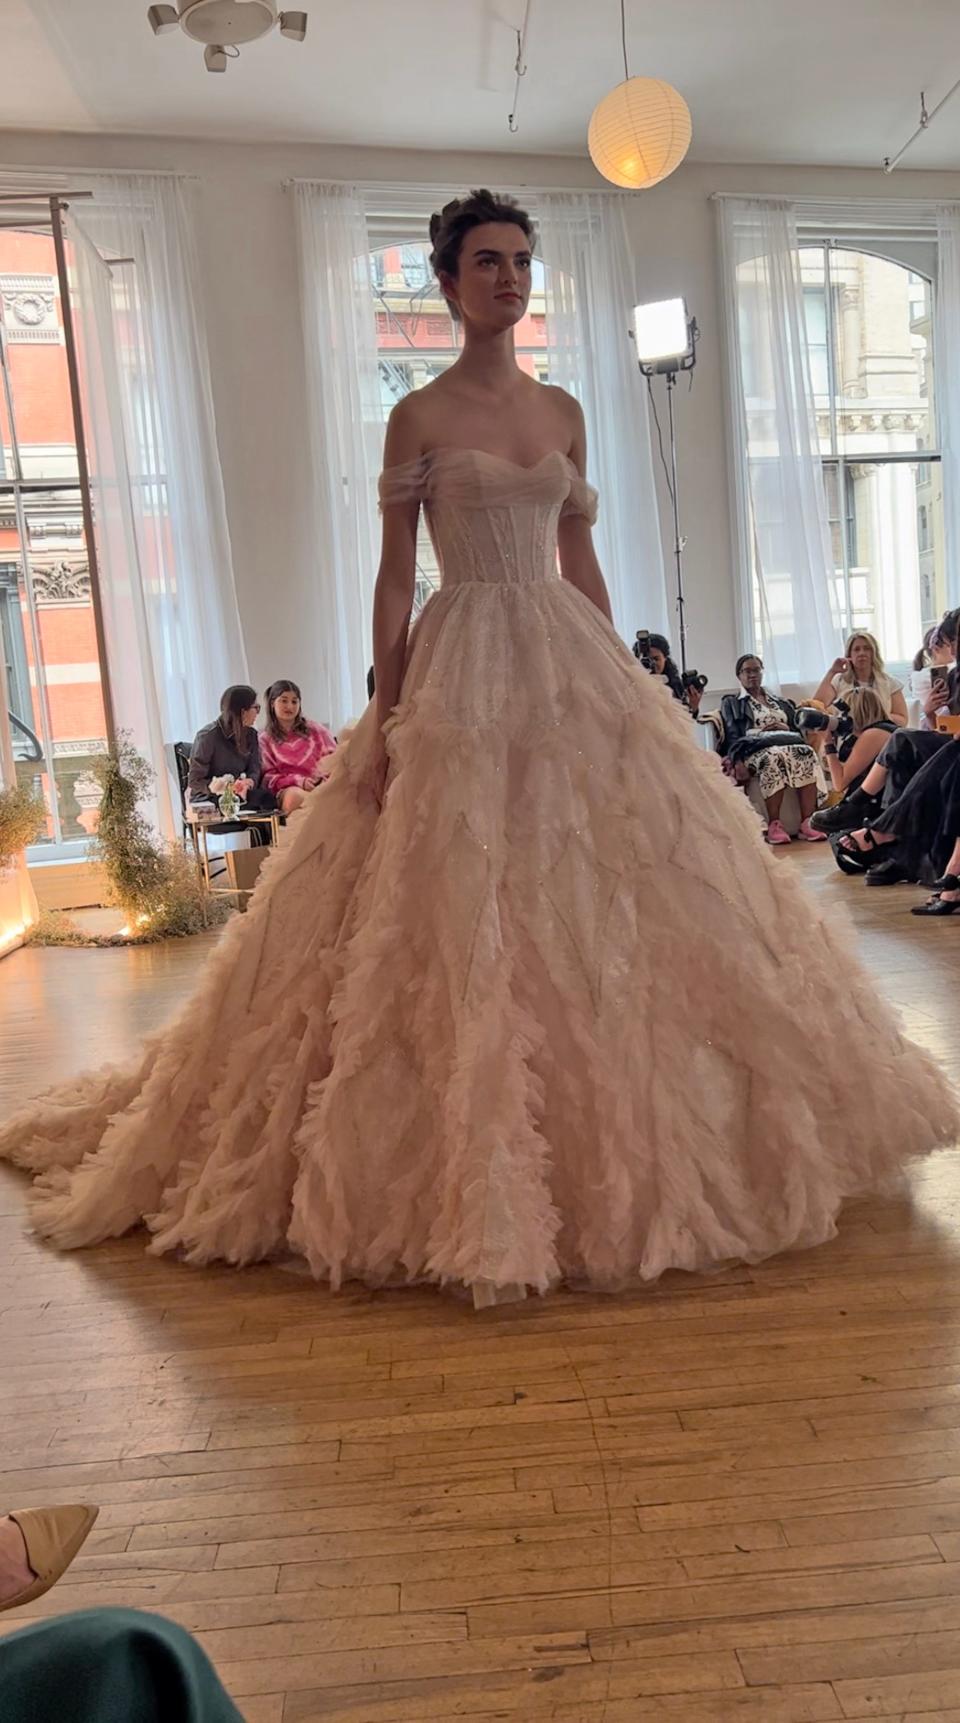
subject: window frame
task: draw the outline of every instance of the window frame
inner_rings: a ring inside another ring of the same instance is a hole
[[[936,270],[931,274],[916,261],[910,262],[879,235],[806,231],[801,224],[798,236],[798,261],[802,273],[804,253],[820,251],[823,261],[823,302],[825,307],[827,390],[831,450],[819,456],[831,533],[835,522],[840,522],[839,542],[844,562],[833,573],[840,578],[838,597],[846,616],[846,634],[854,630],[856,607],[852,585],[854,574],[850,526],[855,523],[852,468],[867,462],[878,467],[914,466],[918,481],[924,464],[944,470],[937,409],[936,375],[938,360],[935,338],[938,284]],[[838,340],[837,307],[839,284],[833,275],[833,259],[838,253],[874,257],[925,281],[929,293],[931,335],[927,356],[932,354],[933,394],[928,406],[935,444],[911,450],[879,450],[849,454],[842,449],[839,429],[841,381],[837,373]],[[928,520],[928,544],[921,544],[919,507],[917,503],[916,532],[918,557],[935,553],[933,533]],[[835,471],[839,516],[831,513],[827,469]],[[893,669],[902,669],[907,661],[893,661]],[[803,288],[804,299],[810,290]]]
[[[56,195],[27,202],[0,194],[0,230],[48,235],[52,245],[66,378],[73,429],[72,447],[76,457],[76,475],[41,478],[25,477],[18,433],[18,411],[3,315],[0,307],[0,397],[3,409],[2,425],[11,442],[12,472],[0,461],[0,507],[7,498],[15,516],[20,573],[27,602],[27,624],[35,669],[40,732],[28,726],[42,748],[42,758],[35,763],[49,785],[45,800],[53,838],[27,847],[26,856],[30,865],[85,859],[91,852],[91,838],[64,836],[56,768],[57,744],[53,732],[33,568],[35,552],[28,526],[27,499],[39,495],[69,498],[66,508],[77,511],[82,523],[83,548],[89,574],[96,643],[98,679],[104,714],[103,752],[110,747],[113,736],[112,705],[100,596],[94,518],[78,383],[70,287],[61,215],[64,206]],[[18,596],[15,606],[4,599],[13,657],[26,656],[26,635]],[[28,697],[33,695],[27,666]],[[29,697],[30,718],[36,717]],[[26,721],[11,714],[23,728]]]

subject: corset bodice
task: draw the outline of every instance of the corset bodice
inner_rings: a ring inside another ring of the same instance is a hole
[[[595,519],[597,494],[585,483],[566,455],[556,450],[530,468],[484,452],[453,447],[436,450],[417,461],[385,470],[379,483],[382,506],[416,498],[422,502],[445,589],[465,582],[515,585],[557,579],[557,530],[562,514],[574,512]]]

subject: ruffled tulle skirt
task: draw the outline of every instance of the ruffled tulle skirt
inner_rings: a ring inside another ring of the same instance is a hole
[[[332,775],[292,823],[292,841],[268,860],[248,913],[228,926],[191,1001],[130,1067],[94,1073],[31,1104],[0,1131],[0,1154],[38,1173],[31,1211],[38,1229],[64,1248],[85,1245],[146,1221],[154,1250],[238,1264],[296,1253],[319,1280],[432,1281],[469,1288],[478,1302],[567,1280],[608,1289],[829,1239],[844,1199],[891,1184],[909,1157],[955,1139],[958,1115],[942,1073],[899,1032],[849,946],[762,842],[754,814],[695,742],[690,721],[578,591],[553,579],[524,585],[466,582],[433,598],[412,634],[401,703],[388,731],[392,773],[382,814],[357,789],[376,723],[370,710],[337,755]]]

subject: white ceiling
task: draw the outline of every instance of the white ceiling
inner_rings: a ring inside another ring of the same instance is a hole
[[[273,36],[248,48],[222,77],[205,73],[199,48],[182,35],[154,39],[146,20],[146,0],[0,0],[0,127],[356,144],[439,150],[582,154],[589,111],[621,74],[618,0],[531,0],[527,77],[522,85],[517,136],[506,129],[514,88],[515,31],[525,0],[306,0],[311,22],[304,47]],[[695,159],[871,166],[900,147],[916,123],[921,86],[931,107],[960,75],[960,0],[627,0],[631,71],[666,77],[685,94],[693,114]],[[960,93],[908,156],[910,168],[960,168]]]

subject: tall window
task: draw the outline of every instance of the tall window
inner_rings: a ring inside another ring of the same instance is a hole
[[[40,843],[49,848],[86,842],[96,823],[100,794],[90,768],[106,748],[101,679],[82,512],[79,474],[53,238],[49,232],[0,226],[0,633],[7,675],[12,737],[18,780],[43,794],[48,822]]]
[[[806,331],[819,446],[833,547],[838,612],[845,628],[864,628],[876,634],[889,661],[902,664],[916,651],[920,636],[946,609],[941,469],[934,392],[933,310],[931,283],[902,264],[868,252],[818,244],[800,251]]]
[[[453,364],[459,353],[458,331],[430,269],[428,248],[421,242],[380,246],[371,253],[371,277],[376,313],[381,405],[384,423],[399,400],[429,382]],[[515,333],[518,365],[539,381],[548,381],[548,357],[545,316],[545,276],[542,261],[534,258],[529,311]],[[419,610],[439,584],[439,571],[429,535],[421,517],[418,543],[415,609]]]

